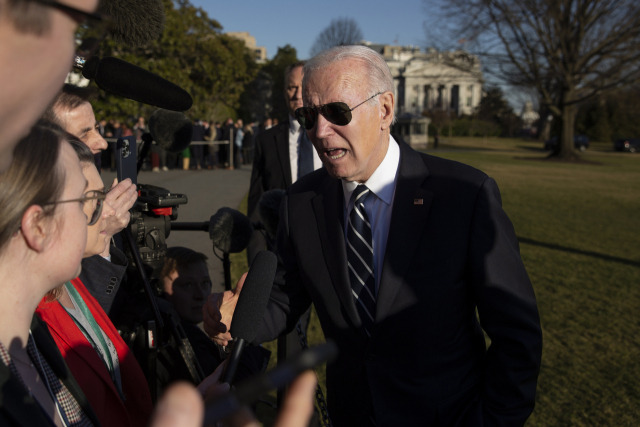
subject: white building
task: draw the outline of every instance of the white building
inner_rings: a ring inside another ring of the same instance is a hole
[[[258,46],[255,37],[246,32],[226,32],[227,35],[238,39],[243,41],[246,47],[253,52],[254,58],[257,63],[261,64],[265,63],[267,59],[267,54],[265,46]]]
[[[379,45],[368,43],[363,43],[381,54],[385,59],[394,78],[396,89],[396,115],[409,114],[420,115],[424,112],[436,110],[449,111],[458,115],[471,114],[481,101],[483,81],[479,58],[462,51],[440,52],[432,48],[423,53],[418,47],[406,46]]]

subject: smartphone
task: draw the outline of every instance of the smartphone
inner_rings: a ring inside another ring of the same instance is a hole
[[[204,425],[213,425],[218,421],[230,415],[243,406],[252,404],[265,394],[271,390],[284,387],[293,381],[298,375],[307,370],[315,368],[322,364],[333,361],[338,353],[337,345],[330,340],[323,344],[303,350],[299,354],[279,365],[270,371],[242,381],[236,385],[232,391],[211,401],[206,402]]]
[[[118,183],[127,178],[131,179],[132,183],[137,185],[137,145],[135,136],[119,137],[116,143],[116,168]]]

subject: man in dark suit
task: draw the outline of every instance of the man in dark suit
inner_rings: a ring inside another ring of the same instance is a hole
[[[503,210],[497,185],[489,176],[466,165],[419,153],[389,136],[394,117],[393,79],[382,56],[363,46],[341,46],[326,51],[306,63],[303,87],[304,107],[297,112],[324,164],[324,169],[309,175],[291,187],[281,209],[278,250],[284,273],[278,275],[256,340],[268,340],[293,327],[294,320],[313,302],[326,338],[337,342],[340,352],[336,362],[327,366],[327,388],[329,413],[335,426],[495,426],[522,426],[532,411],[541,358],[541,331],[534,293],[523,264],[513,226]],[[205,329],[222,345],[231,338],[227,330],[239,289],[209,298]],[[488,347],[483,332],[490,338]]]
[[[302,83],[304,62],[300,61],[289,66],[285,71],[284,94],[289,114],[289,119],[267,130],[258,133],[255,138],[254,157],[248,200],[248,216],[254,222],[261,222],[258,209],[261,196],[267,191],[275,189],[287,189],[301,176],[321,167],[322,163],[319,157],[313,152],[313,148],[304,131],[294,117],[295,110],[303,106],[302,99]],[[259,232],[255,232],[247,250],[249,264],[258,252],[268,248],[264,235]],[[299,157],[300,150],[308,149],[304,154],[311,153],[312,159],[310,169],[306,157]],[[298,166],[301,159],[304,163],[303,167]]]

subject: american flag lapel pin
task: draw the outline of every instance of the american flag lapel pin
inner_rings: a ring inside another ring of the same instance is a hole
[[[423,205],[424,203],[422,198],[417,198],[413,200],[413,204],[416,205]]]

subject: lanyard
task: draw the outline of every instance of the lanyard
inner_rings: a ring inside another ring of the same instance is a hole
[[[71,282],[66,282],[65,287],[71,299],[82,313],[93,331],[99,342],[95,343],[92,337],[79,321],[72,316],[71,316],[76,324],[83,332],[86,337],[95,347],[100,346],[101,350],[97,352],[102,355],[103,361],[112,376],[114,372],[114,365],[109,348],[105,340],[102,329],[100,327],[97,323],[93,315],[80,295]]]

